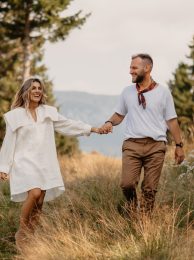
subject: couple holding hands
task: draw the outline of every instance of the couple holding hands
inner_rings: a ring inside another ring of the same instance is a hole
[[[168,88],[154,81],[150,75],[153,67],[153,61],[150,55],[141,53],[131,57],[130,72],[133,84],[125,88],[120,96],[119,102],[113,115],[99,128],[93,127],[80,121],[68,119],[58,113],[55,107],[46,105],[45,87],[39,78],[28,78],[17,92],[10,111],[4,114],[4,118],[6,123],[6,132],[0,153],[0,179],[5,180],[9,173],[11,196],[11,200],[17,202],[23,202],[21,210],[20,221],[20,225],[15,237],[18,244],[24,239],[26,231],[32,231],[36,224],[42,208],[43,201],[49,201],[62,194],[65,190],[57,158],[54,135],[55,131],[67,136],[69,135],[73,136],[88,135],[92,132],[102,134],[107,134],[113,130],[113,127],[121,123],[126,117],[126,125],[122,150],[122,173],[120,186],[126,198],[129,211],[136,211],[138,207],[146,212],[151,212],[153,208],[159,180],[164,160],[166,149],[166,132],[168,128],[171,133],[175,142],[175,159],[178,164],[184,160],[183,144],[181,140],[180,129],[178,124],[172,96]],[[139,181],[142,167],[144,170],[144,179],[142,183],[142,194],[140,203],[138,203],[136,192],[136,188]]]

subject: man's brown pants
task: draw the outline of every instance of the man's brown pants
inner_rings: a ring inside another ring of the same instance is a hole
[[[142,166],[144,169],[144,177],[141,188],[142,190],[141,202],[140,206],[142,210],[146,212],[152,210],[154,205],[155,197],[160,176],[164,160],[166,149],[166,145],[164,141],[156,141],[151,138],[130,138],[124,141],[122,148],[122,168],[121,187],[130,207],[136,208],[138,203],[137,201],[136,188],[140,179],[141,172]]]

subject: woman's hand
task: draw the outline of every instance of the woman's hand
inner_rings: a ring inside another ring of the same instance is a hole
[[[99,135],[99,128],[95,127],[92,127],[91,130],[91,132],[98,133]]]
[[[8,174],[1,172],[0,173],[0,180],[8,180]]]

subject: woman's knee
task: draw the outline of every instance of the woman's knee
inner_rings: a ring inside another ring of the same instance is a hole
[[[29,193],[29,197],[30,197],[35,200],[36,200],[36,201],[40,199],[42,192],[41,194],[41,189],[37,188],[30,190]]]
[[[45,198],[46,191],[41,191],[41,197],[40,195],[38,202],[37,200],[37,205],[40,209],[42,207],[44,200],[44,196]]]

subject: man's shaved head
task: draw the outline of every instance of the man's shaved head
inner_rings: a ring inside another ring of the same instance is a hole
[[[153,60],[151,56],[149,54],[139,53],[140,54],[136,54],[132,56],[132,60],[136,58],[140,58],[144,61],[151,66],[151,70],[153,66]]]

